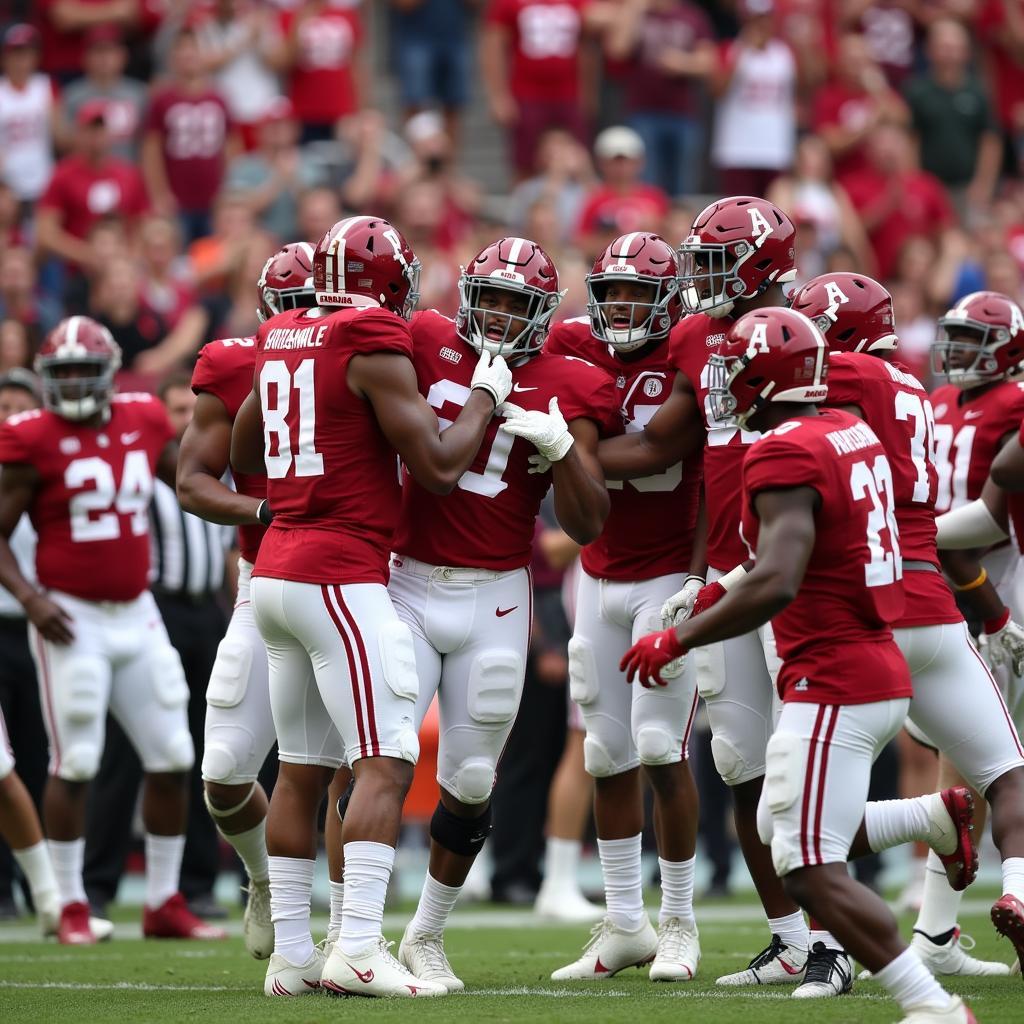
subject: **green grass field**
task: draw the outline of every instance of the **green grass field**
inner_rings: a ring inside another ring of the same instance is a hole
[[[110,1022],[167,1021],[317,1022],[336,1018],[375,1022],[493,1021],[630,1022],[649,1024],[685,1021],[771,1024],[796,1021],[865,1024],[898,1021],[899,1009],[871,982],[857,982],[854,993],[836,1000],[796,1003],[785,989],[715,989],[715,976],[741,967],[766,941],[765,927],[749,904],[707,904],[700,924],[704,957],[697,980],[684,985],[652,984],[644,971],[631,970],[602,983],[553,984],[549,972],[577,955],[587,929],[543,925],[520,911],[500,912],[491,907],[457,913],[446,942],[451,961],[467,984],[467,993],[438,1000],[376,1002],[316,995],[290,1000],[265,998],[261,993],[265,966],[248,958],[238,937],[222,943],[147,942],[129,937],[86,949],[72,949],[28,940],[29,927],[0,928],[0,1020],[5,1024],[55,1021]],[[1024,1022],[1024,980],[1011,977],[986,980],[953,980],[948,987],[968,997],[981,1024]],[[961,918],[963,929],[977,939],[977,956],[1011,961],[1011,947],[994,936],[979,892]],[[118,916],[120,933],[138,936],[137,915],[122,911]],[[397,940],[406,914],[387,916],[387,936]]]

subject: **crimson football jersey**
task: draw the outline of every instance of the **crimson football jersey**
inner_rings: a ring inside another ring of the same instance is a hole
[[[403,489],[402,513],[394,542],[394,551],[433,565],[481,568],[502,571],[520,568],[530,563],[534,524],[541,502],[551,484],[551,473],[531,474],[528,457],[537,453],[532,443],[499,430],[501,419],[497,414],[488,427],[476,458],[450,494],[442,496],[428,492],[406,472]],[[595,421],[604,435],[621,429],[614,386],[605,373],[587,361],[542,353],[512,368],[514,387],[507,400],[527,410],[547,411],[554,396],[567,423],[583,417]],[[442,428],[454,421],[470,393],[470,383],[478,358],[477,352],[457,335],[453,321],[432,310],[418,313],[412,318],[413,358],[421,391],[436,412]]]
[[[109,421],[99,427],[65,419],[48,410],[32,410],[12,417],[0,427],[0,464],[14,463],[34,465],[40,478],[28,512],[38,536],[36,567],[40,585],[91,601],[131,601],[146,589],[150,563],[149,508],[154,486],[154,473],[160,454],[175,434],[162,404],[151,395],[129,393],[112,396]]]
[[[904,562],[925,562],[935,567],[935,571],[909,569],[904,565],[905,614],[895,625],[907,627],[959,622],[962,618],[940,568],[935,539],[935,501],[937,489],[937,472],[934,461],[934,416],[927,392],[905,367],[866,353],[832,352],[828,372],[829,406],[857,405],[885,449],[893,476],[896,519],[899,531],[899,542]]]
[[[906,663],[894,641],[890,627],[903,614],[902,566],[895,515],[893,475],[882,445],[866,422],[839,409],[823,409],[819,415],[788,421],[749,447],[743,464],[742,531],[752,554],[757,549],[759,522],[753,503],[759,492],[781,488],[811,487],[821,499],[815,513],[816,537],[797,598],[771,620],[782,665],[777,683],[782,700],[827,704],[858,704],[912,696],[911,682]]]
[[[260,326],[257,337],[255,385],[260,395],[265,439],[268,498],[275,516],[260,545],[253,575],[313,583],[387,583],[387,562],[399,509],[400,489],[396,453],[381,431],[370,403],[354,394],[346,383],[348,362],[353,356],[387,352],[413,356],[408,325],[400,316],[380,308],[340,310],[324,317],[309,309],[287,310]]]
[[[191,385],[194,392],[210,394],[221,401],[233,422],[241,405],[253,388],[253,379],[256,362],[255,337],[225,339],[210,342],[201,349],[193,372]],[[266,528],[258,524],[248,524],[237,527],[241,556],[252,564],[255,560]],[[257,499],[264,499],[267,495],[266,476],[240,473],[232,469],[232,478],[238,493]]]
[[[942,512],[959,507],[979,497],[992,463],[1005,437],[1015,432],[1024,418],[1024,383],[1001,381],[993,386],[976,394],[964,391],[951,384],[942,385],[933,392],[931,397],[936,423],[935,431],[938,477],[937,511]]]
[[[699,497],[702,460],[676,464],[663,473],[628,481],[606,481],[612,505],[600,537],[582,550],[582,566],[591,577],[625,581],[641,580],[689,570]],[[639,359],[628,361],[616,355],[610,346],[592,337],[589,318],[579,318],[554,325],[545,344],[544,352],[588,359],[601,369],[614,384],[626,433],[641,431],[672,392],[674,371],[668,360],[668,345],[662,344]]]
[[[719,347],[734,320],[729,317],[714,319],[704,314],[693,314],[680,321],[670,334],[670,358],[673,366],[689,379],[701,408],[707,433],[703,464],[704,491],[707,510],[707,562],[715,569],[724,572],[745,561],[748,555],[739,533],[740,509],[741,466],[748,446],[760,436],[756,431],[744,430],[725,424],[713,414],[708,393],[709,378],[708,359]]]

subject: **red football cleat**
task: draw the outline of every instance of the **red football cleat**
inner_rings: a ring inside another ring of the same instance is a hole
[[[88,945],[95,944],[97,940],[90,926],[90,911],[88,905],[83,902],[73,902],[64,906],[61,911],[57,934],[58,942],[62,944],[75,945]]]
[[[1016,897],[1006,893],[991,908],[991,920],[997,932],[1010,940],[1016,951],[1019,963],[1024,966],[1024,904]]]
[[[945,869],[950,886],[955,891],[962,891],[974,881],[978,868],[978,855],[973,836],[973,815],[974,805],[973,796],[967,788],[962,786],[955,786],[942,791],[940,795],[946,810],[953,822],[957,833],[957,845],[955,850],[947,855],[937,854]]]
[[[162,938],[216,940],[227,938],[227,932],[216,926],[204,922],[190,911],[183,895],[179,892],[171,896],[157,909],[144,908],[143,919],[143,933],[145,938]]]

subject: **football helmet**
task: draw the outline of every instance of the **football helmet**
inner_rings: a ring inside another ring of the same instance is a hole
[[[730,313],[736,300],[755,297],[773,284],[792,281],[795,277],[795,227],[789,217],[772,203],[756,197],[739,196],[720,200],[706,207],[695,219],[689,235],[679,246],[681,262],[681,294],[684,307],[688,313],[703,312],[714,318],[722,318]]]
[[[682,311],[678,280],[679,266],[676,252],[662,237],[648,232],[635,232],[621,236],[613,241],[596,261],[587,279],[588,308],[593,336],[621,352],[634,351],[649,342],[667,337],[671,329],[678,321]],[[612,280],[650,285],[652,298],[649,302],[607,301],[608,285]]]
[[[266,261],[258,282],[258,301],[257,316],[260,323],[286,310],[311,307],[317,304],[313,283],[313,267],[314,249],[311,244],[304,242],[286,244]]]
[[[949,381],[960,388],[967,389],[1007,377],[1024,359],[1024,314],[1018,304],[1003,294],[989,291],[978,291],[965,296],[938,321],[941,337],[932,345],[932,364],[935,372],[946,376]],[[964,335],[978,340],[962,340]]]
[[[370,216],[355,216],[338,221],[320,240],[313,255],[313,278],[316,301],[319,306],[356,308],[383,307],[409,320],[419,299],[420,264],[408,242],[396,228],[384,219]]]
[[[821,403],[827,398],[828,346],[820,330],[803,314],[790,309],[771,307],[752,311],[739,318],[730,328],[719,348],[709,359],[709,396],[714,416],[744,428],[750,417],[772,402]]]
[[[45,338],[35,359],[34,367],[41,380],[44,406],[63,418],[74,421],[86,420],[109,407],[114,388],[114,377],[121,365],[121,350],[106,327],[85,316],[72,316],[61,321]]]
[[[857,273],[838,272],[821,275],[807,282],[791,296],[789,307],[810,318],[825,336],[832,351],[871,352],[891,351],[898,347],[898,338],[895,332],[892,297],[883,286],[871,278]]]
[[[459,282],[460,305],[455,320],[458,335],[479,352],[484,350],[509,360],[531,355],[540,350],[547,335],[552,317],[564,294],[558,290],[558,276],[554,264],[541,247],[532,241],[517,237],[505,237],[483,248],[462,270]],[[489,308],[481,303],[484,289],[500,289],[526,298],[524,312],[520,314]]]

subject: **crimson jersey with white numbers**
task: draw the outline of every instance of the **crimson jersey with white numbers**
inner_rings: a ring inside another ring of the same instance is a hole
[[[893,639],[890,625],[903,614],[902,567],[895,513],[893,473],[882,445],[866,422],[839,409],[822,409],[820,414],[786,422],[749,447],[742,468],[742,532],[752,552],[756,552],[760,523],[753,503],[759,493],[783,488],[810,487],[820,497],[815,513],[815,541],[797,597],[771,620],[782,664],[777,684],[783,700],[827,704],[857,704],[912,696],[911,682],[906,663]]]
[[[191,386],[195,393],[208,393],[220,400],[233,422],[242,403],[252,390],[255,365],[255,337],[218,340],[210,342],[201,349],[193,372]],[[265,529],[261,524],[248,524],[237,527],[241,556],[254,564]],[[232,470],[232,477],[238,493],[257,499],[266,498],[266,476],[245,474]]]
[[[933,392],[931,398],[936,420],[935,435],[939,478],[936,510],[942,512],[957,508],[979,497],[992,463],[1005,437],[1015,432],[1024,417],[1024,384],[1011,381],[1003,381],[978,393],[966,392],[950,384],[941,386]]]
[[[687,377],[695,392],[703,415],[707,436],[703,465],[704,488],[707,513],[707,562],[718,571],[727,571],[747,559],[747,553],[739,534],[741,465],[748,446],[760,436],[757,432],[726,425],[713,414],[708,393],[709,376],[708,359],[719,347],[734,320],[728,317],[714,319],[704,314],[695,314],[685,318],[674,328],[670,337],[670,358],[673,366]]]
[[[940,569],[935,540],[935,502],[938,476],[934,461],[934,415],[926,390],[906,368],[866,353],[831,353],[828,372],[829,406],[857,405],[886,451],[892,473],[899,542],[905,564],[904,571],[905,613],[896,625],[906,627],[959,622],[962,618]],[[935,571],[908,569],[908,562],[923,562],[935,567]]]
[[[40,478],[28,513],[39,538],[36,553],[37,576],[41,586],[92,601],[131,601],[146,589],[150,562],[149,509],[158,458],[175,434],[161,402],[147,394],[114,395],[108,421],[99,427],[67,420],[48,410],[35,410],[16,415],[0,427],[0,464],[15,463],[33,465]]]
[[[275,517],[260,546],[253,574],[310,583],[387,583],[387,561],[399,509],[400,491],[396,453],[380,429],[370,402],[354,394],[346,383],[348,363],[352,356],[391,352],[412,358],[408,323],[395,314],[379,308],[357,310],[343,309],[325,317],[307,309],[285,311],[264,323],[258,330],[255,374],[263,415],[268,498]]]
[[[689,570],[701,479],[701,459],[686,464],[678,463],[662,473],[629,481],[606,481],[612,505],[600,537],[582,550],[582,566],[591,577],[624,581],[641,580]],[[543,350],[547,353],[581,357],[596,364],[614,384],[626,433],[641,432],[671,393],[675,372],[668,360],[668,344],[662,344],[639,359],[627,361],[592,336],[588,317],[558,323],[552,328]]]
[[[426,491],[406,472],[403,486],[402,513],[394,542],[394,551],[433,565],[509,570],[529,565],[536,516],[541,502],[551,484],[551,473],[531,475],[528,457],[537,453],[532,443],[499,430],[501,415],[495,415],[486,431],[477,456],[451,493],[441,496]],[[551,398],[558,397],[560,411],[567,422],[583,418],[595,421],[604,435],[620,429],[614,385],[601,370],[586,361],[542,353],[511,369],[515,386],[507,400],[527,410],[548,411]],[[453,321],[432,310],[415,314],[411,323],[415,365],[420,389],[435,410],[442,428],[454,421],[470,393],[470,384],[479,354],[456,334]]]

